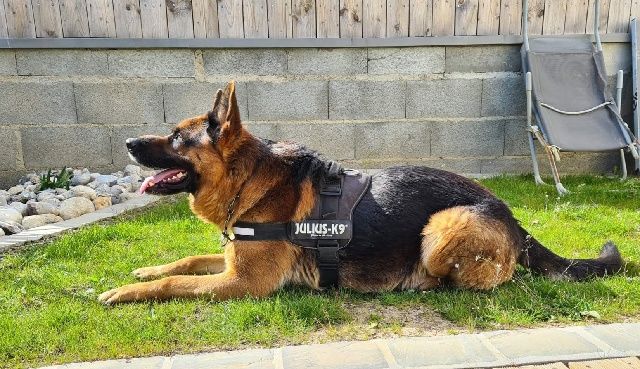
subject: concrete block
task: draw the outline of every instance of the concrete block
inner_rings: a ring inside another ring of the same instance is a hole
[[[341,342],[319,345],[291,346],[283,348],[283,357],[284,369],[303,368],[311,369],[318,368],[324,368],[329,369],[333,368],[348,369],[380,369],[388,367],[386,361],[374,342],[368,341],[362,341],[360,342]]]
[[[16,50],[16,56],[18,75],[47,75],[51,76],[64,75],[76,76],[77,75],[104,75],[108,74],[108,69],[107,54],[105,51],[83,50],[39,50]]]
[[[312,119],[326,119],[328,115],[328,89],[326,81],[289,81],[280,83],[262,82],[247,82],[249,118],[253,120],[274,120],[291,119],[295,120]]]
[[[279,140],[291,140],[307,146],[318,151],[328,158],[336,160],[350,159],[354,159],[355,155],[354,144],[354,128],[352,124],[334,123],[284,123],[278,125],[277,134]]]
[[[445,71],[445,47],[410,47],[408,48],[372,48],[368,49],[368,74],[409,74],[414,75],[440,73]]]
[[[570,357],[573,355],[586,354],[595,354],[600,352],[600,349],[577,334],[565,329],[561,330],[548,328],[546,329],[541,329],[521,331],[506,331],[491,333],[487,334],[487,340],[502,354],[512,360],[518,360],[528,359],[532,362],[546,361],[548,360],[531,360],[535,358],[554,358],[553,361],[557,361],[561,358]]]
[[[443,365],[451,365],[463,363],[469,367],[474,367],[479,364],[485,363],[485,364],[499,361],[483,344],[477,337],[466,335],[461,336],[421,337],[396,339],[387,341],[390,350],[397,362],[402,367],[429,367]]]
[[[192,50],[173,49],[157,50],[150,50],[112,50],[108,52],[109,73],[116,76],[139,77],[193,77],[195,74],[195,56]]]
[[[631,73],[631,49],[627,43],[603,43],[603,56],[605,64],[605,67],[607,74],[612,76],[617,74],[618,70],[622,69],[626,73]]]
[[[0,123],[31,124],[41,125],[51,123],[55,124],[76,123],[76,117],[73,86],[71,82],[35,81],[22,81],[0,81]]]
[[[358,124],[354,125],[355,129],[355,145],[356,159],[426,158],[430,156],[430,132],[428,123],[396,122],[398,123],[376,123]]]
[[[17,159],[18,151],[17,142],[14,130],[6,129],[0,129],[0,171],[17,170]]]
[[[164,121],[162,86],[156,83],[137,81],[135,82],[80,82],[74,84],[78,120],[82,123],[122,123],[126,124],[159,123]]]
[[[184,119],[203,114],[211,110],[215,95],[218,89],[224,89],[225,83],[211,83],[188,81],[190,82],[167,83],[163,85],[165,120],[169,123],[177,123]],[[245,83],[236,83],[236,96],[242,120],[248,119],[247,98],[247,89]]]
[[[479,174],[481,171],[481,159],[467,158],[421,158],[417,159],[399,158],[390,159],[344,160],[342,161],[347,167],[371,170],[376,170],[389,167],[407,165],[424,166],[444,170],[462,174]]]
[[[219,352],[193,355],[179,355],[174,357],[173,362],[172,369],[264,369],[269,369],[274,368],[273,359],[273,352],[270,350],[244,350],[238,351]]]
[[[7,189],[15,185],[21,177],[25,174],[25,170],[0,170],[0,188]],[[1,246],[0,249],[1,251]]]
[[[112,163],[110,134],[108,128],[96,127],[34,127],[21,129],[23,154],[25,167],[29,169],[44,168],[59,168],[65,166],[89,166],[94,167],[110,165]]]
[[[287,60],[286,50],[282,49],[214,49],[203,51],[204,68],[206,75],[226,75],[230,76],[245,75],[262,75],[283,74],[286,72]]]
[[[343,75],[363,74],[367,72],[367,50],[362,48],[315,49],[308,49],[290,49],[287,53],[288,58],[287,69],[288,73],[294,74],[315,75],[320,74]]]
[[[480,116],[481,106],[482,79],[440,79],[439,80],[419,81],[407,81],[406,114],[407,118],[427,117],[475,117]]]
[[[273,122],[251,122],[247,123],[243,123],[246,129],[255,136],[261,138],[277,141],[278,139],[278,128],[277,123]]]
[[[165,136],[171,134],[171,125],[138,125],[136,126],[119,126],[111,128],[111,149],[113,160],[113,164],[121,170],[126,165],[134,162],[129,158],[125,142],[126,138],[133,138],[145,135],[160,135]]]
[[[526,114],[526,96],[524,86],[524,81],[522,75],[513,75],[505,77],[488,78],[483,80],[482,95],[482,116],[522,116]]]
[[[636,355],[640,355],[640,337],[637,332],[640,332],[640,323],[628,323],[622,324],[600,325],[585,327],[584,328],[588,333],[605,342],[616,350],[624,352],[628,352]]]
[[[507,71],[518,72],[521,70],[521,58],[519,45],[483,45],[479,46],[446,46],[446,73],[467,72],[481,73],[484,72],[503,72]]]
[[[405,118],[405,82],[401,81],[335,81],[329,81],[329,119],[335,119],[400,118]]]
[[[470,157],[493,156],[502,156],[504,148],[504,120],[481,120],[479,121],[457,121],[433,122],[431,129],[431,156],[454,157]]]
[[[14,52],[10,50],[0,50],[0,75],[17,75],[16,62],[16,57]]]
[[[513,119],[505,120],[505,132],[504,151],[504,155],[509,156],[525,156],[530,155],[526,118],[519,119]]]

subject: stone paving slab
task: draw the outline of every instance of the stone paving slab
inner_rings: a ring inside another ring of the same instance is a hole
[[[590,368],[609,368],[607,359],[625,358],[612,363],[628,363],[620,369],[631,369],[636,356],[640,356],[640,343],[637,336],[640,331],[640,323],[626,323],[583,327],[545,328],[430,337],[409,337],[295,346],[273,349],[256,349],[188,355],[180,355],[162,358],[157,357],[69,364],[47,367],[47,369],[203,369],[232,368],[273,369],[306,368],[385,369],[412,368],[437,369],[478,368],[501,368],[517,366],[534,369],[566,369],[562,362],[598,360],[599,365]],[[582,369],[586,366],[573,366],[569,368]]]
[[[68,231],[102,220],[114,217],[127,211],[148,205],[157,201],[161,197],[150,195],[146,195],[131,199],[125,202],[71,219],[62,222],[50,224],[44,226],[33,228],[17,234],[0,237],[0,254],[5,251],[22,245],[29,242],[39,241],[45,237],[62,233]]]

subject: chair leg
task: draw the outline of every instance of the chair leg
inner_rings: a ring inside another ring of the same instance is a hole
[[[563,196],[569,193],[569,191],[565,189],[565,188],[560,181],[560,179],[556,164],[556,161],[554,156],[550,148],[546,148],[546,152],[549,160],[553,176],[557,191],[560,196]]]
[[[530,152],[532,161],[534,176],[534,180],[537,185],[541,185],[546,183],[541,178],[538,164],[536,151],[532,133],[528,131],[528,137],[530,148]]]
[[[624,149],[620,149],[621,165],[621,169],[622,173],[621,177],[621,181],[623,181],[627,179],[627,170],[625,156]]]

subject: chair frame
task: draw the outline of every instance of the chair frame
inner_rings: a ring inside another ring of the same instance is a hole
[[[552,173],[556,188],[560,196],[570,193],[561,183],[557,167],[557,162],[560,161],[560,152],[556,147],[547,144],[538,126],[533,124],[532,74],[529,70],[525,76],[526,100],[527,122],[527,132],[531,155],[534,175],[535,184],[545,184],[541,177],[535,147],[534,139],[537,139],[543,145],[551,167]],[[523,44],[526,51],[529,51],[528,26],[528,0],[523,0],[522,20],[523,30]],[[594,34],[597,51],[602,51],[602,46],[599,31],[599,0],[594,0]],[[622,96],[623,80],[623,70],[618,70],[617,75],[616,96],[615,100],[618,113],[620,113]],[[627,170],[624,149],[620,149],[621,171],[621,180],[627,179]],[[636,150],[632,143],[629,147],[635,158],[638,155]]]

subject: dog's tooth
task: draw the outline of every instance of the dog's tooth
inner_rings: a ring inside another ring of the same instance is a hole
[[[152,187],[156,184],[152,181],[151,181],[148,183],[148,187]]]

